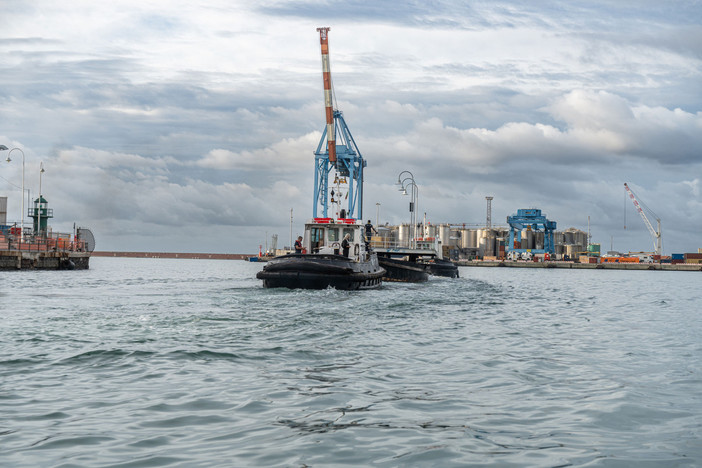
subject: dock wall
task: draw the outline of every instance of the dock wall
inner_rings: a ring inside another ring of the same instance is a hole
[[[521,268],[547,268],[580,269],[615,270],[650,270],[673,271],[702,271],[702,264],[678,264],[656,263],[601,263],[597,264],[591,263],[580,263],[559,261],[547,262],[506,261],[461,261],[454,262],[460,266],[475,267],[498,267]]]
[[[90,253],[84,252],[35,252],[13,251],[0,251],[0,271],[21,270],[36,270],[88,269],[89,265]]]

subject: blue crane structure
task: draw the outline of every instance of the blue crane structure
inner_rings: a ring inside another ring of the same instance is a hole
[[[313,209],[313,217],[318,217],[318,209],[322,210],[321,217],[328,218],[329,203],[340,203],[342,198],[347,199],[348,205],[343,216],[339,215],[339,218],[362,219],[363,181],[363,170],[366,164],[344,119],[342,112],[334,109],[333,113],[336,138],[335,150],[336,154],[336,161],[330,161],[327,139],[328,125],[325,129],[315,153],[315,175]],[[348,192],[345,196],[338,191],[339,183],[348,185]],[[332,186],[329,185],[329,175],[333,168],[336,171]],[[336,184],[337,192],[333,191]]]
[[[523,253],[527,252],[536,253],[546,253],[555,254],[554,241],[554,233],[557,223],[554,221],[550,221],[542,214],[540,209],[518,209],[516,215],[508,216],[507,221],[510,227],[509,243],[506,249],[508,252]],[[515,241],[521,242],[521,232],[524,228],[534,230],[539,230],[540,228],[544,230],[544,249],[529,249],[515,248]],[[515,230],[517,230],[517,234],[515,239]]]

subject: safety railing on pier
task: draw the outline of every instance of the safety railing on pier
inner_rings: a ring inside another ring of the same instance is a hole
[[[86,242],[69,233],[60,233],[54,232],[37,234],[24,232],[20,234],[19,228],[0,229],[0,251],[25,251],[32,252],[65,251],[77,252],[88,251]]]

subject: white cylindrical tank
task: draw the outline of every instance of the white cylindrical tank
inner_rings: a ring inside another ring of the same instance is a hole
[[[399,245],[408,245],[411,236],[410,229],[410,224],[402,224],[398,226],[398,241]]]
[[[450,226],[445,224],[437,226],[437,236],[441,241],[442,245],[455,245],[455,242],[452,243]]]
[[[423,237],[427,238],[425,237],[433,238],[437,237],[437,226],[433,225],[425,225],[424,228],[424,233]],[[420,237],[422,237],[421,234]]]

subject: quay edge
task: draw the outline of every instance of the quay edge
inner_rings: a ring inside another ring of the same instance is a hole
[[[89,268],[90,252],[56,251],[24,252],[12,250],[14,251],[0,251],[0,271],[23,270],[83,270]]]
[[[508,261],[472,261],[460,260],[455,262],[458,266],[471,267],[498,267],[521,268],[550,268],[573,269],[621,270],[650,270],[673,271],[702,271],[702,264],[678,264],[656,263],[601,263],[597,264],[566,262],[562,261],[542,262]]]

